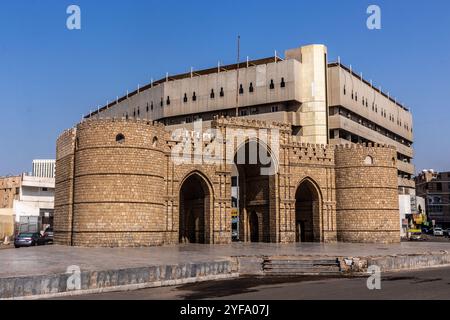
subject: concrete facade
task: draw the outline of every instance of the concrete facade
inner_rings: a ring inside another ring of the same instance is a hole
[[[13,236],[15,232],[19,232],[23,230],[27,231],[29,225],[33,225],[32,230],[37,232],[41,228],[52,225],[54,205],[55,179],[47,177],[28,175],[30,174],[24,174],[17,176],[0,178],[0,238]],[[42,169],[35,172],[44,176],[51,174],[51,171],[45,170],[43,166]],[[53,168],[55,162],[53,159]]]
[[[55,217],[55,243],[78,246],[147,246],[191,242],[196,243],[224,244],[231,242],[231,174],[235,165],[239,173],[239,233],[241,241],[286,243],[303,242],[371,242],[394,243],[400,241],[396,151],[394,147],[378,145],[357,145],[337,146],[297,143],[289,124],[234,118],[218,118],[212,121],[210,128],[198,134],[199,140],[182,139],[190,132],[170,131],[162,124],[149,121],[123,118],[119,119],[93,119],[85,121],[62,134],[57,142]],[[212,162],[206,161],[205,153],[190,153],[186,162],[179,164],[174,156],[180,150],[194,150],[195,143],[225,155]],[[252,140],[258,149],[264,147],[270,158],[270,164],[250,161]],[[268,136],[268,141],[277,140],[278,150],[261,143],[264,134]],[[262,175],[262,170],[275,164],[278,170]],[[239,162],[239,151],[245,149],[245,162]],[[250,130],[257,132],[256,137],[241,137]],[[239,136],[241,141],[233,142]]]

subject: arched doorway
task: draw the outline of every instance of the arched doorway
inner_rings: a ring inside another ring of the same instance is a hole
[[[295,210],[295,218],[296,240],[298,242],[320,242],[320,195],[318,189],[309,179],[302,182],[297,189],[295,197],[296,201]]]
[[[267,147],[256,140],[249,140],[237,149],[234,159],[234,163],[237,169],[239,225],[239,240],[249,242],[275,242],[275,210],[275,206],[271,205],[275,203],[275,194],[272,189],[275,184],[275,173],[267,169],[275,167],[274,161]]]
[[[210,213],[210,200],[211,198],[210,189],[204,178],[199,173],[192,173],[183,183],[180,189],[179,225],[179,243],[208,243],[209,229],[208,225]]]
[[[252,211],[249,218],[250,239],[251,242],[259,242],[259,222],[257,214],[255,211]]]

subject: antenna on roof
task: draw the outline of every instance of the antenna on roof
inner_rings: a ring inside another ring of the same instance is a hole
[[[119,98],[120,97],[116,96],[116,105],[118,102]]]
[[[153,78],[151,78],[151,81],[150,86],[153,87]]]
[[[190,77],[193,78],[193,67],[191,67],[190,70]]]
[[[277,51],[276,49],[274,53],[275,57],[274,60],[275,58],[275,64],[277,61]]]
[[[166,73],[166,81],[167,83],[169,78],[169,74],[167,71]]]
[[[247,56],[246,59],[246,66],[248,69],[249,65],[249,56]]]
[[[236,81],[236,111],[235,115],[236,117],[238,116],[239,102],[239,70],[240,52],[240,35],[238,35],[237,42],[237,56]]]
[[[220,73],[220,61],[218,61],[218,73]]]
[[[339,55],[338,57],[338,63],[340,66],[341,63],[341,59]]]
[[[128,99],[129,93],[128,88],[126,92],[126,96]]]
[[[138,84],[137,91],[139,94],[140,90],[140,84]]]

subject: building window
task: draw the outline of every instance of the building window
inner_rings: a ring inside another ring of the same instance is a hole
[[[170,98],[171,97],[167,96],[166,104],[169,105],[170,105]]]
[[[151,110],[153,111],[154,106],[152,101],[151,103]]]
[[[133,117],[136,117],[136,109],[134,109],[133,113]]]
[[[152,145],[153,147],[157,147],[158,142],[158,138],[156,136],[153,138]]]
[[[211,89],[210,98],[212,99],[216,98],[215,97],[214,89]]]
[[[116,142],[121,144],[125,142],[125,136],[122,134],[120,133],[116,135]]]
[[[280,87],[283,88],[284,88],[286,84],[285,83],[284,77],[282,77],[281,80]]]
[[[248,114],[247,110],[243,109],[241,109],[240,112],[240,116],[247,116]]]
[[[234,176],[232,177],[231,178],[231,185],[232,187],[236,187],[238,186],[237,183],[237,178],[238,177]]]
[[[149,105],[147,102],[146,109],[147,114],[149,111]]]
[[[273,79],[271,79],[269,87],[271,88],[269,89],[274,89],[275,88],[274,84]]]
[[[239,94],[243,94],[244,92],[243,86],[241,83],[239,89]]]
[[[278,112],[278,106],[272,106],[271,109],[272,112]]]
[[[253,84],[254,83],[250,82],[249,91],[250,93],[254,92]]]
[[[161,96],[160,106],[163,107],[163,102],[164,104],[163,99]]]
[[[358,97],[356,92],[355,95],[355,101],[358,101]]]
[[[187,93],[185,93],[183,99],[184,103],[187,103],[188,102]]]
[[[137,115],[140,116],[140,107],[138,107],[137,111]]]
[[[367,165],[373,165],[373,158],[371,156],[367,156],[364,161],[364,164]]]
[[[345,96],[346,94],[346,87],[344,84],[343,93]]]
[[[44,188],[46,187],[42,188],[43,193],[44,192],[47,192],[48,190],[48,188]]]
[[[194,90],[192,98],[193,101],[196,101],[197,97],[196,98],[196,93]]]
[[[220,97],[224,97],[224,90],[222,86],[220,92]]]

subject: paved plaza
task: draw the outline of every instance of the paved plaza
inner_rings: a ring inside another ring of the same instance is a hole
[[[305,256],[338,257],[368,257],[406,255],[418,255],[450,252],[450,243],[430,242],[426,243],[410,242],[403,242],[399,244],[384,245],[376,244],[358,244],[344,243],[328,244],[314,243],[290,244],[286,245],[266,243],[235,243],[228,245],[206,245],[196,244],[141,248],[85,248],[61,246],[45,246],[28,248],[0,250],[0,278],[65,273],[68,266],[76,265],[85,271],[90,271],[145,267],[156,265],[173,265],[183,263],[193,263],[223,261],[232,257],[251,256],[278,256],[282,255]]]

